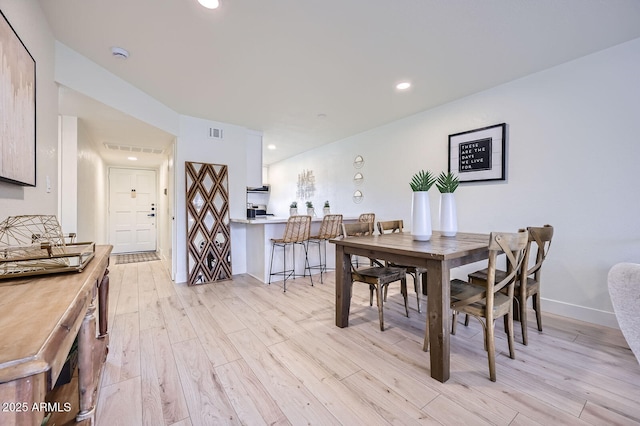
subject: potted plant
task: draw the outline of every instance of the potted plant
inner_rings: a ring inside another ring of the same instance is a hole
[[[326,215],[330,214],[330,205],[328,200],[327,199],[324,203],[323,210],[323,214]]]
[[[451,172],[445,173],[441,172],[437,179],[436,186],[441,194],[440,199],[440,208],[439,212],[440,224],[440,228],[444,236],[455,236],[457,232],[457,215],[455,199],[453,194],[459,184],[459,178]]]
[[[297,201],[293,201],[290,205],[290,216],[293,216],[298,214],[297,207]]]
[[[429,171],[422,170],[414,175],[410,182],[410,186],[413,192],[412,204],[411,231],[414,240],[421,241],[428,241],[432,235],[431,216],[428,191],[436,181],[436,177]]]
[[[312,216],[316,215],[315,214],[315,213],[312,201],[306,201],[307,213],[307,215]]]

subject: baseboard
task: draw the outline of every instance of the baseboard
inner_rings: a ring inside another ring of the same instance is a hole
[[[557,301],[542,298],[542,308],[543,312],[548,312],[554,314],[579,320],[612,328],[619,329],[619,326],[616,318],[615,313],[585,307]]]

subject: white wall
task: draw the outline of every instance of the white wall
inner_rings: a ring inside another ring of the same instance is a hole
[[[58,159],[59,169],[58,174],[59,189],[58,220],[65,234],[74,233],[78,233],[78,135],[79,131],[78,126],[78,118],[70,116],[59,116],[59,133],[60,137],[59,141],[58,150],[59,155]]]
[[[174,247],[177,256],[176,275],[175,282],[183,282],[187,280],[186,253],[186,200],[185,161],[194,162],[221,164],[228,166],[229,181],[230,214],[231,218],[246,218],[246,202],[247,170],[249,163],[247,153],[248,146],[254,146],[250,141],[256,138],[255,132],[242,127],[181,115],[179,135],[176,146],[176,201],[177,209],[175,213],[176,223],[176,243]],[[232,245],[232,271],[234,275],[246,272],[245,237],[244,228],[231,227]],[[207,136],[209,127],[223,128],[224,132],[224,140],[209,139]],[[256,163],[255,168],[260,169],[260,165]]]
[[[35,60],[36,64],[36,187],[26,187],[0,182],[0,221],[9,216],[31,214],[57,214],[57,196],[58,192],[57,171],[57,116],[58,94],[53,76],[54,70],[53,36],[37,1],[33,0],[16,1],[0,0],[0,8]],[[47,176],[51,185],[51,191],[47,192]]]
[[[425,168],[437,173],[447,169],[448,134],[505,122],[508,126],[507,181],[462,185],[456,192],[460,231],[488,232],[494,230],[513,231],[520,227],[550,224],[555,227],[554,242],[543,272],[543,310],[597,323],[617,327],[607,289],[606,277],[609,268],[618,262],[640,262],[640,233],[637,160],[640,154],[640,119],[640,38],[632,41],[363,133],[270,166],[268,179],[272,185],[270,210],[285,216],[289,203],[295,198],[297,175],[304,169],[314,170],[317,190],[313,199],[315,206],[329,198],[333,212],[353,215],[366,211],[375,211],[379,220],[403,218],[409,226],[411,194],[408,183],[413,173]],[[354,204],[350,198],[355,189],[353,159],[358,153],[364,157],[362,190],[365,197],[361,205]],[[434,186],[430,194],[434,229],[438,229],[438,192]],[[471,268],[460,268],[451,275],[462,278]]]
[[[76,158],[77,164],[77,198],[78,202],[77,209],[77,241],[92,241],[99,245],[108,243],[107,214],[107,167],[95,148],[95,145],[80,119],[78,124],[77,154]]]

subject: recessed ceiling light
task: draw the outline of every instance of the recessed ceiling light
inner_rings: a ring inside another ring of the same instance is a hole
[[[206,8],[211,9],[215,9],[219,7],[219,0],[198,0],[199,3]]]
[[[137,157],[131,156],[126,158],[129,160],[132,161],[137,161]]]
[[[409,82],[401,82],[396,85],[396,88],[399,90],[406,90],[411,87],[411,83]]]
[[[273,144],[269,144],[268,146],[267,144],[267,148],[270,150],[275,150],[276,148],[277,147]]]

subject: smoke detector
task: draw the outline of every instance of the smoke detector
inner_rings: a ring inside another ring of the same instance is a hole
[[[118,47],[112,47],[111,52],[112,50],[112,55],[116,58],[120,59],[125,60],[129,57],[129,52],[126,50],[122,48]]]

